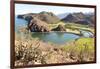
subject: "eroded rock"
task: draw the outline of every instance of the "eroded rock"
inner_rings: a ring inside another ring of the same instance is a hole
[[[29,24],[28,27],[31,32],[49,32],[50,31],[48,27],[48,24],[47,23],[36,18],[33,18]]]

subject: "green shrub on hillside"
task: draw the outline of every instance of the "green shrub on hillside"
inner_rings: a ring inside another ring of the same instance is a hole
[[[81,38],[75,41],[71,42],[65,46],[62,47],[63,51],[65,51],[70,54],[69,57],[76,60],[80,62],[87,61],[93,61],[94,59],[94,38]]]

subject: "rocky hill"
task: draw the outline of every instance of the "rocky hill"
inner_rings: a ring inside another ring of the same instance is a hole
[[[27,22],[28,20],[28,29],[32,32],[49,32],[50,30],[48,26],[48,24],[51,24],[58,23],[60,20],[56,15],[51,12],[47,12],[43,11],[44,12],[36,13],[30,13],[22,15],[18,15],[18,18],[25,19]]]
[[[43,21],[47,23],[56,23],[60,21],[60,20],[56,15],[51,12],[47,12],[43,11],[44,12],[36,13],[30,13],[22,15],[18,15],[18,18],[22,18],[28,21],[29,23],[35,16],[35,18],[39,18],[38,19]]]
[[[39,19],[34,17],[28,25],[28,29],[29,28],[31,32],[49,32],[50,31],[48,27],[48,24],[46,22],[39,20]]]
[[[74,13],[67,15],[64,19],[63,17],[62,21],[67,22],[77,23],[86,25],[90,25],[93,26],[95,21],[94,20],[94,15],[82,14],[84,13],[80,12],[78,13]]]

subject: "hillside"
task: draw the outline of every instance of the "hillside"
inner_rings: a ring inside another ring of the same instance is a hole
[[[30,22],[34,17],[39,19],[40,20],[45,21],[47,23],[56,23],[60,21],[60,20],[56,15],[51,12],[47,12],[43,11],[39,13],[30,13],[22,15],[18,15],[18,18],[22,18]]]
[[[64,18],[61,20],[65,22],[76,23],[86,25],[94,26],[94,15],[85,14],[81,12],[77,13],[73,13],[69,14]]]

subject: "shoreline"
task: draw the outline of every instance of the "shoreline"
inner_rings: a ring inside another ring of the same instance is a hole
[[[86,29],[82,29],[76,30],[78,29],[73,30],[68,28],[66,28],[66,31],[49,31],[52,32],[61,32],[66,33],[70,33],[78,35],[80,35],[80,30],[90,32],[93,34],[94,34],[94,32],[90,30]],[[27,30],[27,27],[19,27],[18,31],[23,32],[27,32],[25,31],[30,32],[32,31]],[[42,32],[43,33],[50,33],[48,32]],[[41,32],[37,32],[37,33],[41,33]]]

